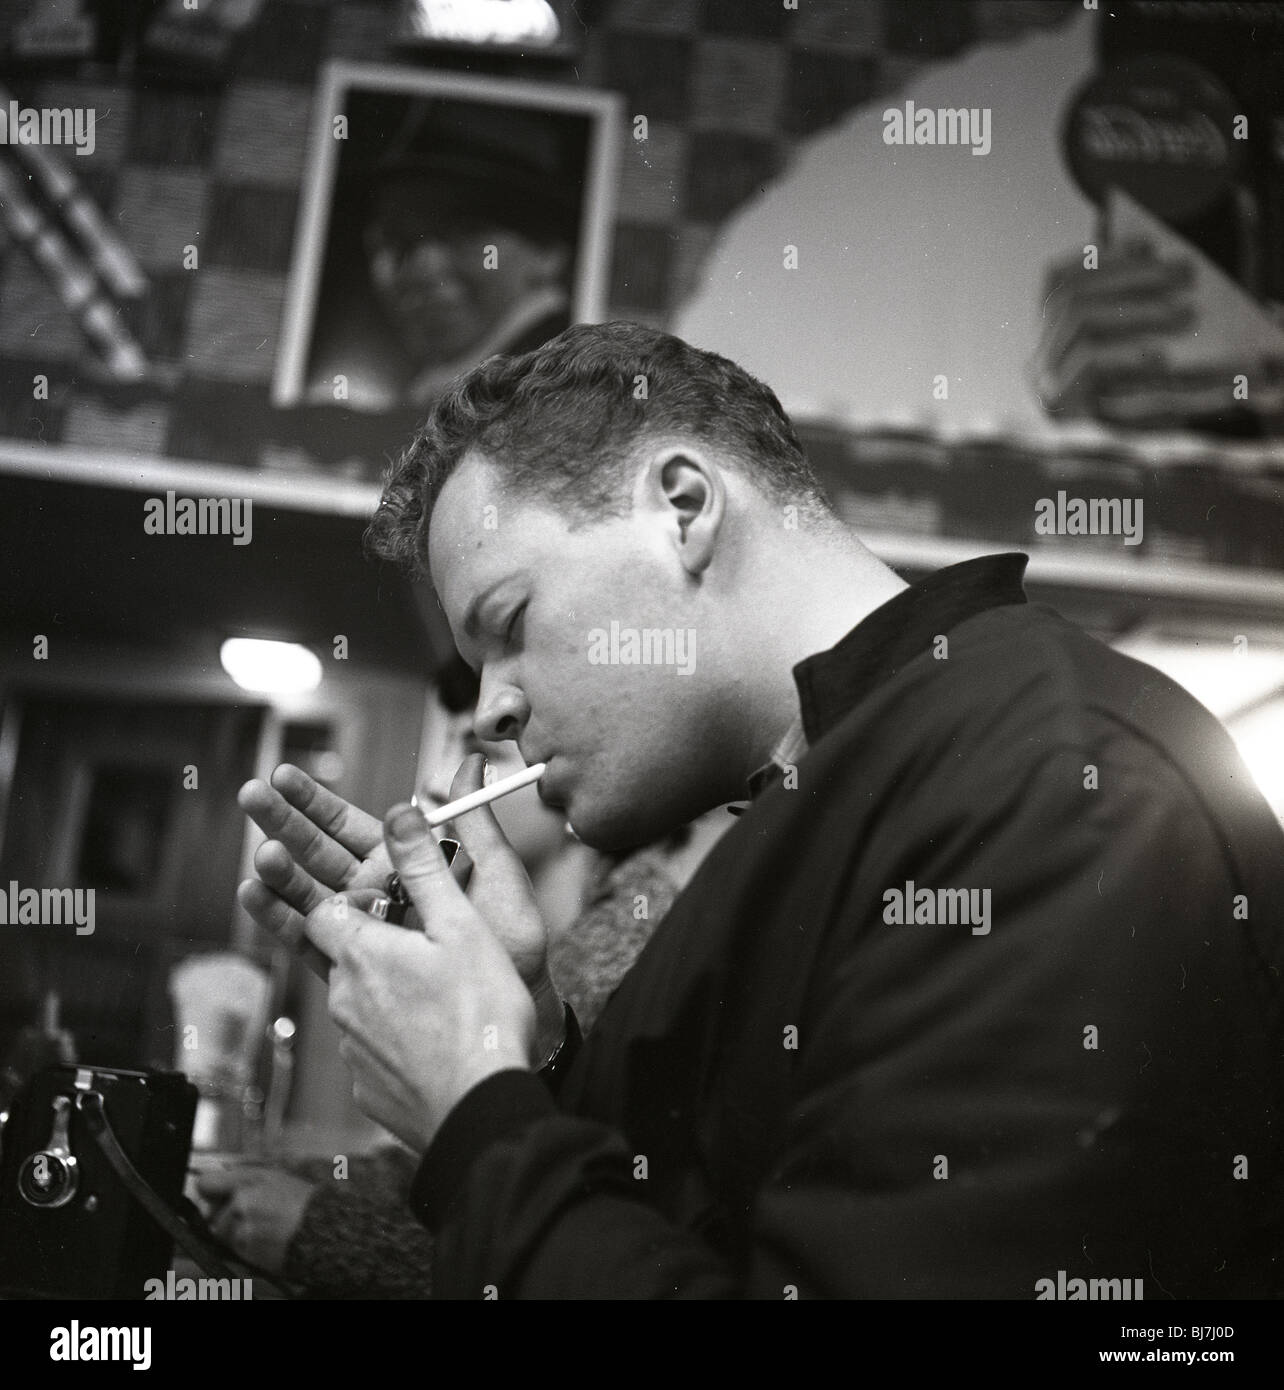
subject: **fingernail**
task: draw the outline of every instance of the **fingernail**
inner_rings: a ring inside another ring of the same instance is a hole
[[[422,838],[427,832],[427,824],[421,812],[416,808],[409,806],[397,813],[390,825],[391,834],[398,841],[409,843]]]

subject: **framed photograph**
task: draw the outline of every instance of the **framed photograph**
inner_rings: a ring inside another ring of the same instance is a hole
[[[572,323],[603,319],[620,107],[618,96],[520,81],[433,74],[338,63],[328,66],[320,89],[273,390],[276,406],[333,404],[374,413],[425,408],[453,378],[494,353],[531,350]]]

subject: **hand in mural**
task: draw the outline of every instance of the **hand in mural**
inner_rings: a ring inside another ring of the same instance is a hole
[[[1054,262],[1045,277],[1041,335],[1035,362],[1035,388],[1045,409],[1054,415],[1095,417],[1109,420],[1123,413],[1118,395],[1147,381],[1153,389],[1165,376],[1167,349],[1197,326],[1197,310],[1191,295],[1195,270],[1192,260],[1160,257],[1148,241],[1131,240],[1101,248],[1099,257],[1079,251]]]

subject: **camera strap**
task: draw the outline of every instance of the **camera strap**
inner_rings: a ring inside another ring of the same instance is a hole
[[[217,1278],[237,1278],[210,1242],[191,1229],[143,1179],[119,1143],[106,1116],[102,1095],[98,1091],[86,1090],[77,1092],[76,1103],[85,1120],[86,1126],[109,1164],[130,1194],[157,1224],[170,1235],[179,1247],[205,1271]]]

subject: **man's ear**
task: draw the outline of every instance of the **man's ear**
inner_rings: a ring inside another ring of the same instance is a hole
[[[701,575],[713,559],[726,510],[726,489],[722,470],[701,451],[671,445],[655,455],[647,472],[652,501],[660,507],[679,558],[687,572],[693,576]]]

